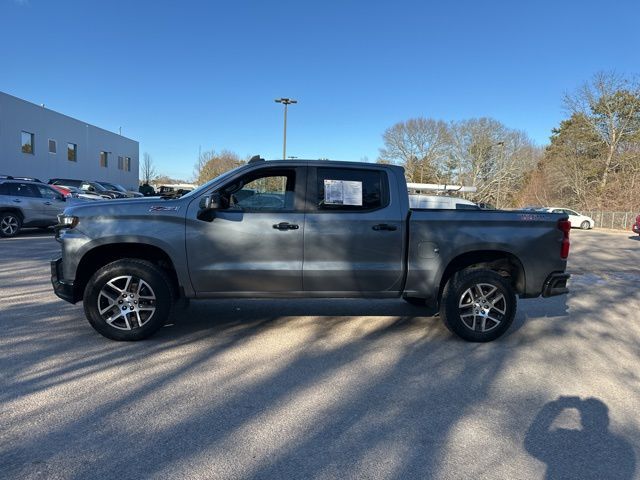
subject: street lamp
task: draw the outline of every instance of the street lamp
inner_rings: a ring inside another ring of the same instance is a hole
[[[500,153],[501,151],[500,160],[499,168],[500,170],[504,167],[503,162],[504,164],[504,155],[505,141],[500,141],[495,144],[500,147]],[[501,170],[498,173],[498,188],[496,200],[496,209],[500,208],[501,185]]]
[[[297,103],[297,100],[292,99],[284,97],[283,98],[275,99],[275,102],[284,104],[284,125],[283,148],[283,159],[286,159],[286,144],[287,122],[287,115],[288,105]]]

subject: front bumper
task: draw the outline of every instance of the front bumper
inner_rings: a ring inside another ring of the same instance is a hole
[[[569,278],[570,278],[570,274],[562,272],[556,272],[549,275],[543,286],[542,297],[548,297],[565,294],[569,291],[566,285]]]
[[[60,298],[70,303],[75,304],[76,302],[74,291],[74,286],[73,282],[66,282],[61,280],[62,274],[62,258],[58,258],[50,262],[51,268],[51,281],[55,294]]]

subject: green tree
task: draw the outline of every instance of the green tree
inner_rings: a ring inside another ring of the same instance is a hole
[[[634,78],[627,78],[611,72],[600,72],[575,92],[565,97],[565,105],[574,118],[580,117],[584,120],[581,124],[585,130],[585,135],[592,135],[604,149],[603,153],[597,159],[601,171],[598,186],[598,206],[602,207],[610,192],[607,192],[611,175],[625,169],[629,161],[634,162],[634,154],[628,154],[637,150],[637,145],[640,140],[640,83]]]

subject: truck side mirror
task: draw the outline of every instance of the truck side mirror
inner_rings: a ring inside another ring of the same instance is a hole
[[[215,216],[215,210],[221,209],[221,195],[218,193],[213,193],[213,194],[202,197],[199,204],[200,209],[196,217],[200,220],[211,222]]]
[[[216,210],[220,208],[220,193],[214,193],[203,197],[200,201],[200,210]]]

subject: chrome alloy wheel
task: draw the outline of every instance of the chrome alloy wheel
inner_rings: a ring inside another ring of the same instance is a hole
[[[1,218],[0,223],[0,229],[4,235],[8,236],[12,236],[16,234],[19,228],[18,220],[15,216],[11,215],[6,215]]]
[[[142,327],[152,318],[156,310],[156,298],[155,293],[149,284],[136,276],[119,276],[109,281],[103,286],[98,295],[98,306],[99,314],[108,325],[121,330],[131,330]]]
[[[471,330],[484,333],[492,330],[502,323],[507,307],[506,298],[498,289],[495,285],[484,283],[480,283],[474,285],[463,292],[459,301],[459,305],[460,318],[464,325]]]

